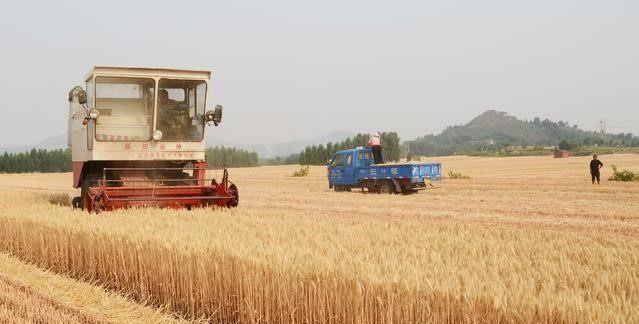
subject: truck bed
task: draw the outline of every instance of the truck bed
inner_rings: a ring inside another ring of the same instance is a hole
[[[424,163],[390,163],[373,165],[365,167],[359,167],[356,176],[359,179],[395,179],[410,178],[412,182],[423,182],[425,178],[433,180],[440,180],[441,176],[441,163]]]

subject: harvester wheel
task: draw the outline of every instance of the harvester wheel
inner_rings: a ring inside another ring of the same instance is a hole
[[[72,209],[75,209],[82,208],[82,197],[78,196],[77,196],[73,198],[71,202]]]
[[[227,202],[227,207],[237,207],[239,203],[239,191],[236,185],[235,184],[231,184],[228,189],[229,193],[235,198],[233,198]]]
[[[88,175],[84,180],[81,189],[81,197],[80,195],[81,203],[81,208],[85,211],[89,209],[90,199],[88,195],[89,188],[97,185],[99,177],[96,175]]]

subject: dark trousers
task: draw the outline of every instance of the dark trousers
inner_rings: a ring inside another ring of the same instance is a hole
[[[596,179],[599,184],[600,180],[600,171],[598,170],[592,170],[590,171],[592,179],[592,183],[594,183]]]
[[[384,162],[382,154],[382,149],[381,145],[374,145],[376,146],[372,146],[372,151],[375,164],[383,164]]]

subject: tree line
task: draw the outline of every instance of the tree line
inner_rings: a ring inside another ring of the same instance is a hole
[[[328,160],[332,158],[337,151],[353,148],[361,146],[366,147],[370,138],[370,134],[358,133],[355,136],[348,138],[341,142],[330,142],[325,144],[307,146],[303,151],[286,159],[286,162],[295,162],[293,158],[297,158],[297,163],[304,165],[322,165],[326,164]],[[398,161],[402,155],[402,147],[400,144],[400,138],[396,132],[380,132],[383,154],[386,161]]]
[[[72,165],[71,150],[68,148],[51,150],[41,149],[33,149],[27,152],[15,153],[4,152],[0,157],[0,173],[16,173],[39,172],[72,172]],[[206,160],[208,165],[212,167],[246,167],[258,165],[258,157],[257,153],[229,147],[220,146],[206,149]]]
[[[206,159],[208,167],[249,167],[258,165],[258,155],[257,153],[231,147],[219,146],[206,148]]]
[[[53,150],[39,149],[34,149],[29,151],[18,153],[10,153],[4,152],[0,157],[0,173],[14,173],[37,172],[69,172],[72,170],[71,155],[71,149],[57,149]]]

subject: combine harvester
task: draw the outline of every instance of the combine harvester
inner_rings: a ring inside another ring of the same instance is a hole
[[[73,207],[93,212],[140,206],[187,208],[211,206],[235,207],[239,204],[238,187],[229,181],[227,169],[223,169],[221,181],[207,177],[204,134],[206,125],[212,123],[217,127],[222,118],[222,106],[217,105],[213,111],[205,111],[210,71],[201,71],[147,68],[95,67],[86,76],[86,90],[76,86],[69,93],[68,143],[72,151],[74,188],[81,188],[81,195],[73,199]]]
[[[353,188],[360,188],[372,193],[396,193],[411,194],[427,188],[434,188],[433,182],[441,179],[441,163],[424,163],[374,164],[371,148],[356,147],[358,148],[338,151],[327,165],[329,186],[336,191],[349,191]]]

